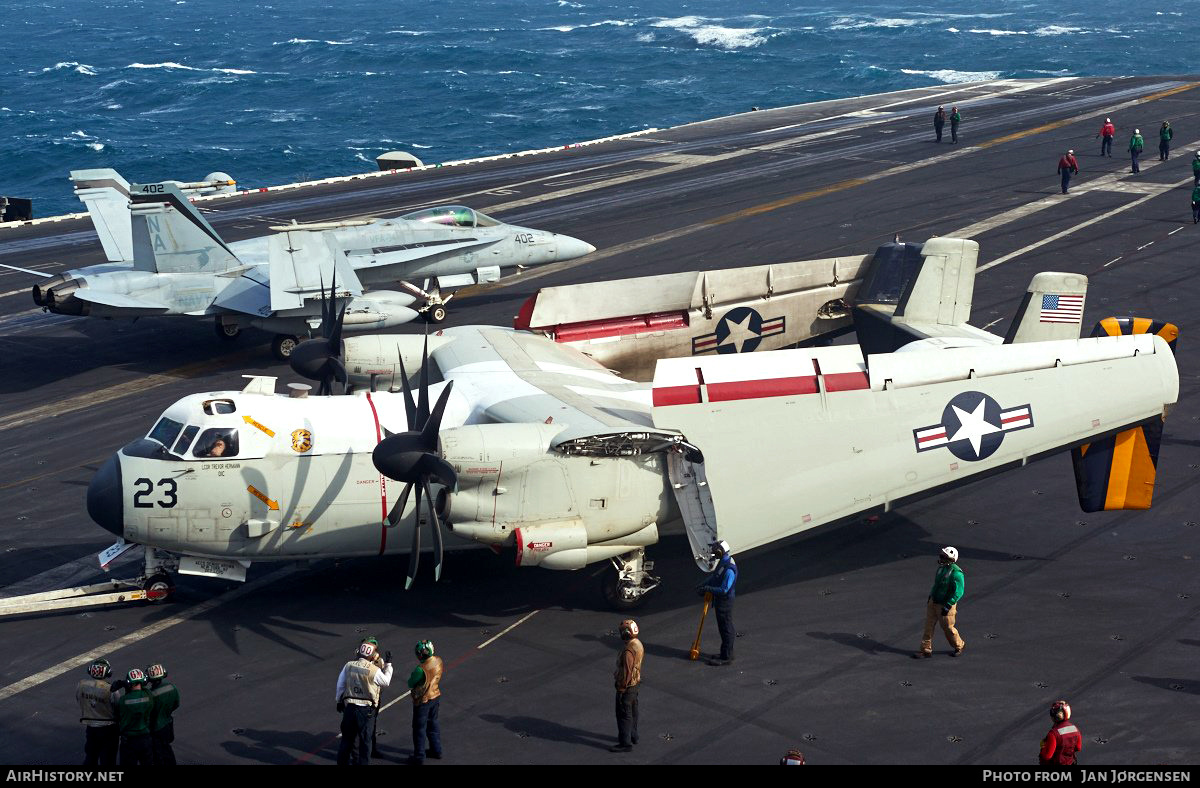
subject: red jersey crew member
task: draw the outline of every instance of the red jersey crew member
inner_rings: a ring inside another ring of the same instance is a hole
[[[952,656],[960,656],[966,645],[955,626],[957,612],[956,607],[965,590],[965,578],[961,568],[957,565],[958,551],[953,546],[947,546],[940,551],[938,568],[935,575],[935,579],[928,598],[921,650],[913,655],[914,658],[927,658],[932,656],[932,635],[935,621],[939,622],[948,641],[954,649]]]
[[[90,678],[81,680],[77,687],[76,697],[80,707],[80,721],[86,726],[85,743],[85,759],[82,766],[93,768],[111,768],[116,766],[119,738],[112,697],[111,668],[107,659],[97,658],[88,666],[87,671]]]
[[[1071,708],[1065,700],[1057,700],[1050,707],[1052,725],[1046,736],[1042,741],[1039,756],[1039,764],[1044,767],[1057,767],[1064,768],[1076,765],[1078,752],[1082,747],[1082,736],[1077,726],[1070,720]]]
[[[345,664],[338,678],[336,690],[337,709],[342,715],[341,730],[342,736],[337,759],[338,765],[368,765],[372,733],[376,722],[375,713],[378,704],[380,689],[390,685],[393,670],[389,653],[385,654],[383,668],[379,667],[374,660],[376,650],[375,645],[369,642],[362,642],[356,652],[357,658]]]
[[[1110,118],[1107,117],[1097,137],[1102,139],[1101,156],[1112,157],[1112,143],[1115,136],[1115,127]]]

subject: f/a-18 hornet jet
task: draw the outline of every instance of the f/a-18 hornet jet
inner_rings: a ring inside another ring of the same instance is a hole
[[[637,316],[614,307],[609,317],[536,330],[467,325],[422,336],[328,336],[304,343],[292,357],[295,371],[323,382],[317,396],[295,383],[291,395],[276,394],[274,378],[253,377],[243,390],[194,394],[169,407],[145,437],[126,445],[103,465],[88,488],[88,510],[94,521],[122,538],[101,561],[136,543],[146,545],[146,582],[169,588],[169,570],[243,578],[250,561],[409,554],[409,583],[429,550],[440,577],[444,552],[480,544],[511,552],[518,564],[566,571],[607,560],[606,595],[617,607],[633,606],[659,582],[645,553],[667,529],[683,529],[699,568],[709,568],[709,543],[720,537],[738,551],[761,546],[818,526],[877,512],[1053,454],[1072,453],[1081,507],[1088,510],[1149,508],[1164,415],[1178,395],[1174,326],[1141,319],[1105,319],[1090,338],[1079,338],[1088,281],[1078,274],[1036,274],[1006,337],[969,326],[978,244],[968,240],[936,237],[923,244],[887,244],[872,256],[808,262],[814,270],[854,272],[852,287],[833,280],[803,291],[814,307],[799,336],[821,333],[817,313],[850,300],[858,344],[747,352],[711,352],[704,298],[675,300]],[[761,339],[786,307],[760,269],[742,269],[761,281],[759,295],[706,306]],[[663,347],[692,348],[657,362],[651,381],[638,382],[607,367],[633,368]],[[592,357],[626,339],[627,357]],[[747,335],[730,343],[728,324],[721,345],[754,350]],[[517,321],[530,324],[538,296]],[[340,379],[348,395],[329,394]]]
[[[394,327],[420,317],[440,323],[446,314],[442,289],[499,280],[503,270],[577,258],[595,250],[593,246],[573,237],[503,223],[462,205],[427,208],[393,219],[361,220],[271,227],[275,234],[226,244],[180,189],[210,186],[209,182],[194,184],[163,183],[130,185],[113,170],[73,171],[77,194],[86,203],[109,262],[63,272],[33,286],[35,303],[57,313],[115,318],[170,314],[213,318],[218,337],[233,339],[248,325],[276,332],[272,348],[276,356],[285,360],[299,341],[319,327],[321,288],[329,284],[329,260],[341,286],[336,296],[348,299],[343,330],[356,331]],[[402,290],[373,289],[396,282]]]

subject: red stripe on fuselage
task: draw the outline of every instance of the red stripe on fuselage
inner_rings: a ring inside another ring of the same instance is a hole
[[[388,510],[386,496],[386,477],[381,475],[379,480],[380,484],[381,508],[382,513],[381,528],[380,556],[384,553],[386,547],[387,527],[386,529]],[[375,426],[376,438],[377,445],[382,439],[381,428],[376,409],[371,396],[370,392],[367,392],[366,398],[370,406]]]
[[[713,402],[817,393],[818,389],[816,376],[807,376],[721,383],[710,383],[707,387],[709,401]]]

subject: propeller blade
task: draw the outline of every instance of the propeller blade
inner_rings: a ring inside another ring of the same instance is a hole
[[[404,589],[408,591],[411,587],[415,578],[419,563],[420,543],[420,516],[421,496],[422,488],[418,485],[416,489],[414,513],[415,515],[409,567]]]
[[[413,487],[412,483],[405,484],[405,486],[399,498],[387,515],[387,526],[390,528],[398,525],[402,517],[404,508],[407,502],[410,493]]]
[[[430,525],[432,533],[434,546],[435,574],[435,582],[440,580],[443,561],[443,541],[439,518],[436,511],[434,498],[429,487],[428,476],[422,479],[430,513]]]
[[[446,384],[440,395],[433,412],[425,423],[422,432],[423,441],[428,451],[436,451],[438,434],[443,414],[451,391],[453,387],[453,379]]]
[[[452,464],[433,453],[425,453],[420,459],[415,469],[421,476],[435,478],[444,485],[453,489],[457,490],[457,475]]]
[[[417,411],[417,419],[415,423],[410,424],[410,429],[422,430],[428,421],[429,415],[428,369],[428,334],[426,330],[424,342],[420,374]]]
[[[403,360],[402,355],[399,360],[401,371],[401,378],[407,422],[409,430],[414,430],[420,428],[415,423],[416,409]]]

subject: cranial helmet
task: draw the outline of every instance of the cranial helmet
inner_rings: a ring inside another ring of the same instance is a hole
[[[729,543],[724,540],[715,540],[710,546],[713,557],[718,558],[728,555],[731,551]]]
[[[433,656],[435,652],[434,645],[431,640],[422,640],[417,643],[414,650],[416,655],[419,660],[424,660]]]
[[[806,761],[803,753],[797,749],[793,748],[788,750],[786,754],[781,758],[779,764],[782,765],[805,765]]]
[[[956,563],[959,556],[957,549],[952,546],[945,546],[940,552],[940,557],[950,563]]]
[[[376,646],[370,642],[364,641],[359,646],[356,653],[359,657],[370,660],[375,654],[376,650]]]
[[[91,662],[87,669],[89,675],[96,679],[101,679],[108,678],[111,674],[111,669],[110,664],[105,658],[97,658]]]
[[[639,628],[636,622],[632,619],[626,619],[621,622],[620,629],[620,634],[623,639],[628,639],[636,637],[639,633]]]
[[[155,663],[146,668],[145,672],[148,678],[152,680],[160,680],[166,678],[167,674],[167,671],[163,665],[158,663]]]
[[[139,668],[131,668],[127,674],[127,681],[131,684],[146,682],[146,676],[143,670]]]
[[[1071,709],[1067,701],[1060,699],[1051,704],[1050,711],[1052,718],[1061,721],[1065,721],[1071,718]]]

